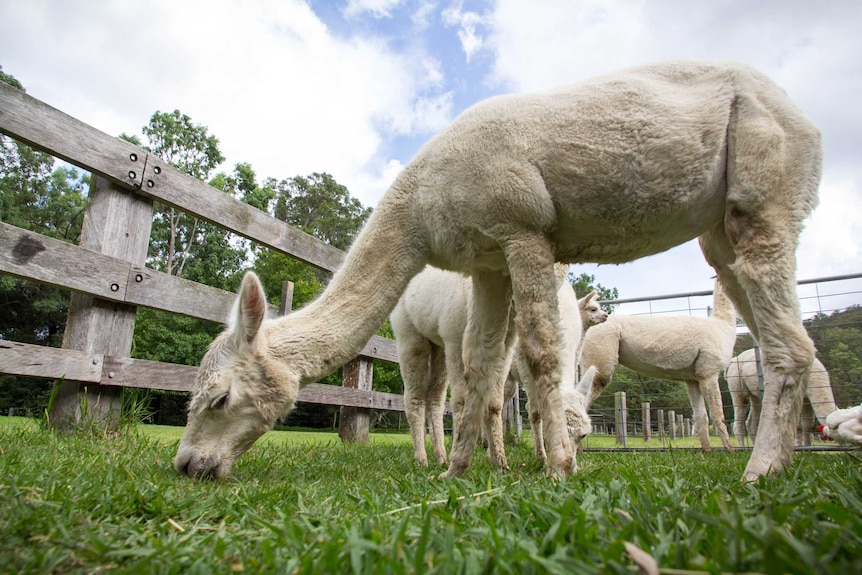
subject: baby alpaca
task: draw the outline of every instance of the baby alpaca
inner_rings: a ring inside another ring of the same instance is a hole
[[[725,378],[728,383],[734,410],[733,430],[739,447],[743,446],[746,432],[753,441],[756,436],[762,408],[761,393],[758,380],[756,352],[753,348],[742,352],[731,360],[725,372]],[[802,416],[800,419],[802,444],[811,445],[810,434],[813,422],[812,411],[821,425],[826,425],[827,416],[837,409],[834,399],[829,376],[822,363],[816,357],[812,363]]]
[[[709,318],[613,315],[604,323],[589,330],[585,338],[582,362],[583,367],[595,366],[598,370],[590,387],[579,387],[586,397],[588,408],[610,382],[617,365],[620,364],[649,377],[684,381],[694,413],[695,423],[702,447],[706,451],[710,450],[708,429],[707,408],[725,448],[732,450],[725,422],[719,384],[719,376],[731,357],[736,339],[735,312],[718,279],[715,284],[713,313]]]
[[[451,404],[456,422],[462,410],[465,399],[463,344],[471,301],[471,279],[463,275],[427,266],[423,271],[413,278],[390,316],[398,350],[400,369],[404,385],[405,408],[411,432],[415,459],[421,466],[427,466],[425,439],[425,421],[429,421],[432,446],[435,459],[442,465],[447,460],[443,438],[443,411],[448,383],[452,389]],[[485,414],[484,427],[489,439],[489,455],[493,465],[505,469],[507,465],[503,445],[502,422],[501,415],[503,386],[502,381],[495,385]],[[515,330],[510,327],[506,343],[508,362],[511,362],[511,350],[515,337]],[[509,314],[510,310],[500,311]]]

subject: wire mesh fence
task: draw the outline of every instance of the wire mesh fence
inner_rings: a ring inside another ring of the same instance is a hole
[[[833,409],[862,404],[862,273],[799,281],[797,290],[803,321],[817,349],[817,359],[812,366],[810,382],[800,423],[799,443],[806,444],[812,436],[816,446],[818,435],[813,430]],[[694,435],[693,411],[684,383],[646,377],[623,366],[618,366],[612,381],[590,407],[594,435],[649,439],[659,445],[665,440],[686,438]],[[757,427],[751,428],[750,414],[758,412],[763,386],[763,376],[755,344],[746,326],[739,320],[734,357],[739,373],[746,376],[729,383],[725,372],[720,379],[724,419],[728,429],[738,444],[749,445]],[[623,299],[600,302],[612,307],[614,314],[635,315],[708,317],[712,304],[712,291],[700,291],[645,298]],[[625,392],[625,420],[620,422],[618,392]],[[521,392],[518,403],[521,419],[528,428],[524,396]],[[714,426],[710,424],[711,436],[717,435]]]

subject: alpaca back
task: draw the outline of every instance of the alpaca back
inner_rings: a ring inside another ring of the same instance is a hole
[[[466,328],[468,311],[471,299],[471,283],[469,278],[459,273],[442,270],[428,266],[412,280],[390,316],[397,341],[400,333],[404,333],[406,324],[410,326],[429,341],[440,347],[445,347],[446,342],[460,341]]]

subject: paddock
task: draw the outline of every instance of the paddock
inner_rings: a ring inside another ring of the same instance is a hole
[[[154,200],[159,201],[324,270],[333,271],[341,264],[344,253],[179,171],[139,147],[106,134],[10,86],[0,83],[0,132],[93,174],[86,217],[91,221],[78,247],[0,222],[0,272],[71,291],[73,308],[90,312],[71,318],[63,348],[50,348],[6,340],[0,341],[0,373],[62,381],[51,415],[51,423],[61,428],[74,423],[81,396],[107,414],[118,407],[122,388],[190,391],[197,368],[130,358],[131,338],[137,307],[147,307],[221,323],[227,316],[235,295],[145,267]],[[374,335],[356,359],[345,365],[343,386],[311,384],[300,391],[299,401],[339,406],[339,434],[344,441],[367,441],[373,414],[404,411],[403,396],[372,390],[372,359],[398,362],[394,341]],[[689,411],[668,409],[660,396],[643,396],[629,387],[618,407],[592,409],[595,431],[601,433],[613,429],[624,447],[627,436],[642,435],[659,443],[690,433]],[[862,306],[862,274],[800,280],[799,293],[804,319],[809,320]],[[616,307],[616,313],[707,314],[711,291],[602,302]],[[861,370],[823,362],[829,367],[839,407],[862,403]],[[517,430],[524,418],[522,400],[516,397],[507,416]],[[269,310],[274,315],[290,312],[291,285],[285,285],[281,307]],[[746,329],[739,326],[737,351],[752,346]],[[616,380],[607,394],[623,391],[623,384]],[[729,398],[725,395],[725,417],[732,422]]]

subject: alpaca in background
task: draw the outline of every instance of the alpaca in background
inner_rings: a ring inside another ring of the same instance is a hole
[[[716,280],[713,298],[713,311],[709,318],[682,316],[638,316],[612,315],[604,323],[590,329],[586,334],[581,362],[584,369],[594,365],[597,370],[590,387],[578,387],[587,399],[587,409],[610,382],[618,364],[649,377],[681,381],[685,383],[694,414],[695,424],[702,448],[707,452],[711,449],[709,440],[707,408],[724,447],[732,450],[725,422],[718,378],[732,356],[736,335],[736,312],[720,281]]]
[[[746,433],[753,441],[756,436],[762,409],[762,393],[759,382],[756,350],[752,348],[742,352],[731,360],[725,371],[725,375],[733,403],[734,415],[733,431],[738,445],[743,447]],[[800,421],[799,439],[803,445],[811,445],[811,434],[814,416],[821,425],[826,425],[827,416],[837,409],[834,398],[829,376],[823,364],[816,358],[812,362],[808,385]]]

